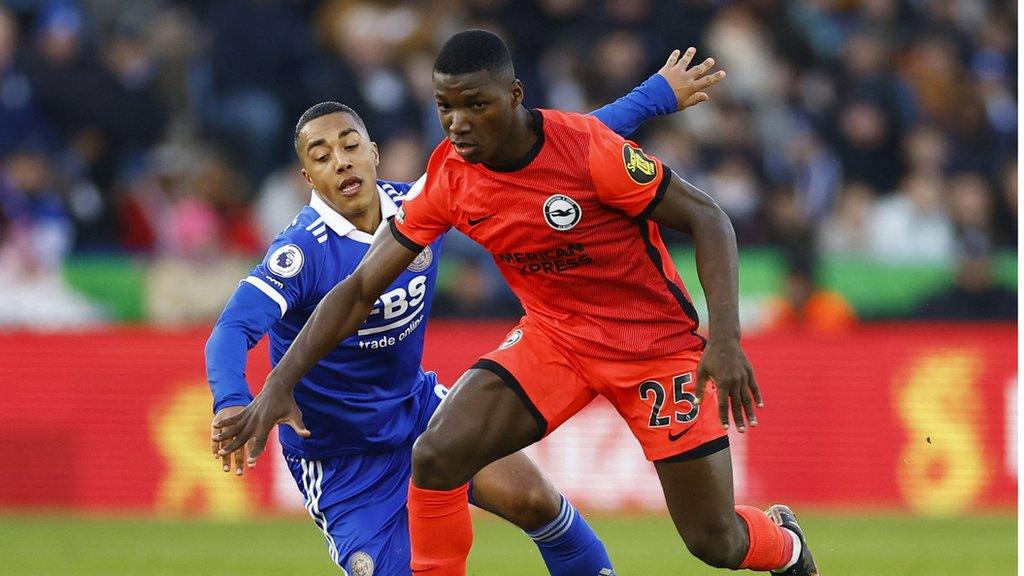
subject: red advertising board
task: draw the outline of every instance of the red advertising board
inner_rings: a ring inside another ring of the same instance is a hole
[[[1016,410],[1017,402],[1016,327],[1012,325],[874,324],[839,334],[763,333],[744,340],[767,403],[758,428],[745,435],[732,435],[738,497],[757,505],[772,500],[830,506],[885,507],[937,514],[1016,505]],[[210,399],[202,368],[206,330],[171,332],[138,327],[67,334],[0,334],[0,509],[66,507],[80,510],[239,515],[294,508],[296,493],[277,456],[265,459],[241,481],[222,471],[209,452]],[[662,501],[654,471],[615,412],[600,399],[529,452],[565,493],[588,508],[659,509]],[[450,384],[480,354],[503,340],[508,323],[434,323],[430,328],[424,365]],[[269,368],[264,344],[250,354],[249,380],[260,383]]]

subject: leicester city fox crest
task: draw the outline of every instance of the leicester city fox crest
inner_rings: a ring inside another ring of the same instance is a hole
[[[410,272],[420,272],[428,268],[431,264],[433,260],[432,252],[430,247],[426,246],[407,268]]]
[[[375,566],[374,562],[371,556],[365,552],[361,551],[357,551],[351,555],[348,562],[349,568],[348,572],[352,576],[372,576]]]

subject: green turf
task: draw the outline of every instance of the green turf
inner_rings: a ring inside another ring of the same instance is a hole
[[[233,522],[84,519],[62,516],[30,517],[0,516],[0,574],[12,576],[90,575],[123,575],[140,576],[205,574],[249,576],[272,574],[333,575],[340,573],[330,565],[319,531],[305,519]],[[947,519],[925,519],[888,515],[858,516],[804,514],[800,516],[824,575],[900,576],[962,574],[994,576],[1016,574],[1016,517],[1008,515]],[[730,574],[703,567],[685,552],[666,517],[593,517],[589,519],[604,538],[620,576],[695,575]],[[490,576],[545,574],[539,555],[521,533],[490,518],[478,517],[469,573]]]

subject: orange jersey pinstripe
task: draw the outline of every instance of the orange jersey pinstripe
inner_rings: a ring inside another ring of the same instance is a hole
[[[464,161],[446,139],[432,153],[425,176],[414,186],[391,225],[396,237],[413,250],[426,245],[453,226],[487,249],[525,309],[527,317],[553,341],[581,355],[606,359],[656,358],[703,347],[703,339],[696,334],[697,315],[654,222],[647,218],[666,190],[671,170],[590,116],[546,110],[534,110],[534,123],[540,127],[537,143],[521,164],[508,171],[497,171]]]

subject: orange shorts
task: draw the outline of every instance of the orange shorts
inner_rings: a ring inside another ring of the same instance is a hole
[[[648,461],[676,461],[700,458],[728,447],[728,438],[718,418],[716,386],[709,381],[702,404],[695,406],[696,369],[702,353],[697,349],[657,359],[627,361],[596,359],[577,356],[557,345],[525,318],[497,349],[483,356],[473,367],[494,372],[519,395],[538,422],[543,436],[551,433],[599,394],[605,397],[624,419],[639,442]]]

